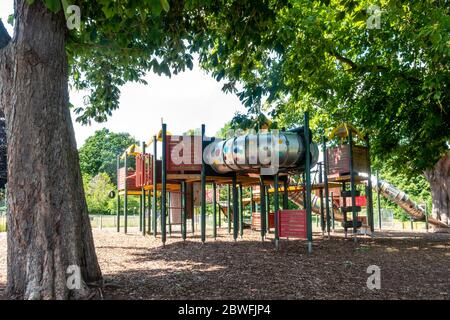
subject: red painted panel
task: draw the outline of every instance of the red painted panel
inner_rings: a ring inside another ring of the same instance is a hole
[[[281,210],[278,212],[279,230],[279,236],[282,237],[298,238],[305,239],[307,238],[306,210]]]
[[[256,230],[260,230],[261,226],[261,217],[260,212],[253,212],[252,215],[252,229]],[[269,228],[275,228],[275,214],[273,213],[269,213]]]
[[[356,196],[355,199],[356,206],[360,206],[362,207],[366,206],[366,197],[364,196]],[[346,200],[347,206],[351,206],[352,205],[352,201],[351,197],[347,197]]]
[[[167,136],[166,152],[167,158],[167,171],[171,173],[185,171],[201,172],[202,150],[202,145],[201,136]]]
[[[136,187],[136,176],[135,171],[131,170],[128,170],[126,179],[127,187],[128,190],[139,190],[141,189]],[[118,189],[120,190],[124,190],[125,184],[125,168],[120,168],[118,174]]]

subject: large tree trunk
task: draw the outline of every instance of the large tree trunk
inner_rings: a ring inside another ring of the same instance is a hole
[[[38,299],[61,299],[85,297],[89,291],[86,284],[99,281],[102,277],[96,255],[84,194],[73,127],[70,116],[68,90],[68,64],[65,48],[66,30],[63,12],[54,15],[44,6],[42,1],[35,1],[33,5],[26,4],[26,0],[15,0],[16,22],[13,39],[0,53],[0,103],[5,112],[7,127],[8,151],[8,220],[7,295],[11,298]],[[74,289],[65,285],[70,274],[66,273],[69,266],[78,266],[81,271],[83,286]]]
[[[425,172],[425,176],[430,184],[432,199],[432,216],[436,219],[450,226],[450,158],[450,154],[446,153],[436,164],[433,169],[430,169]],[[450,228],[439,228],[435,227],[435,231],[440,232],[449,232]]]

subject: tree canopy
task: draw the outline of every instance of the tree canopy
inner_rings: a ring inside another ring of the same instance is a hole
[[[131,145],[139,142],[127,133],[118,133],[110,132],[108,129],[104,128],[95,132],[93,136],[89,137],[84,144],[79,150],[80,166],[82,172],[94,177],[101,173],[106,173],[114,183],[116,180],[117,172],[116,160],[118,155],[122,154],[125,149]],[[134,165],[134,163],[130,161],[130,165]]]
[[[223,88],[236,92],[252,114],[258,113],[260,108],[268,110],[280,126],[290,126],[300,123],[302,115],[299,111],[308,110],[312,113],[312,126],[318,129],[330,129],[341,122],[353,122],[372,137],[372,150],[379,160],[386,161],[397,169],[410,174],[418,173],[433,166],[448,149],[450,134],[449,100],[450,66],[450,22],[448,1],[381,1],[378,9],[373,7],[371,1],[313,1],[299,0],[290,2],[273,12],[274,16],[263,23],[247,26],[252,32],[243,32],[238,40],[230,37],[232,25],[214,16],[213,21],[221,21],[224,25],[218,23],[212,33],[217,39],[212,50],[202,50],[202,66],[212,71],[218,80],[225,76],[230,80]],[[379,26],[367,26],[371,18],[379,19]],[[237,88],[239,83],[243,83],[243,89]],[[266,1],[275,5],[279,1]]]
[[[57,11],[71,4],[79,5],[82,9],[82,22],[80,30],[71,31],[67,43],[72,84],[75,88],[91,90],[87,103],[74,109],[80,122],[104,121],[118,105],[121,85],[129,81],[145,82],[142,77],[148,72],[170,75],[192,67],[193,53],[199,53],[201,65],[218,80],[227,79],[223,91],[236,93],[248,109],[248,115],[237,115],[232,123],[238,126],[253,127],[263,110],[271,116],[278,127],[292,127],[302,122],[302,111],[309,110],[312,115],[311,122],[316,134],[321,134],[342,122],[352,122],[370,135],[376,163],[387,162],[391,167],[410,175],[415,175],[433,166],[448,149],[450,133],[449,100],[449,64],[450,23],[448,1],[411,1],[383,0],[375,8],[370,1],[328,0],[319,1],[259,0],[242,1],[232,0],[158,0],[132,1],[43,0],[50,10]],[[99,172],[98,161],[95,169],[83,169],[93,176]]]

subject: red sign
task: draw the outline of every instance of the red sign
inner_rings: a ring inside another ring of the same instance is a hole
[[[364,196],[356,196],[355,199],[355,205],[358,206],[362,207],[366,206],[366,197]],[[353,198],[350,197],[346,198],[346,202],[347,206],[351,206],[352,204],[352,199]]]
[[[280,210],[278,212],[279,232],[279,236],[282,237],[296,238],[307,239],[307,233],[306,210]]]

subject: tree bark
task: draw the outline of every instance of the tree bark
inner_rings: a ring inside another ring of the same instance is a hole
[[[425,176],[429,183],[430,183],[432,199],[432,217],[450,226],[450,153],[448,153],[442,157],[433,168],[426,171]],[[434,231],[439,232],[449,232],[450,228],[444,228],[434,227]]]
[[[0,53],[0,102],[6,117],[8,148],[8,239],[7,262],[7,294],[9,298],[38,299],[61,299],[86,297],[90,292],[86,284],[101,281],[102,277],[96,256],[92,233],[84,195],[74,132],[70,116],[68,88],[68,63],[65,49],[66,27],[63,13],[53,14],[44,6],[42,1],[35,1],[33,5],[26,4],[26,0],[15,0],[15,23],[14,38]],[[82,286],[74,289],[66,285],[68,266],[77,266],[81,269]]]

